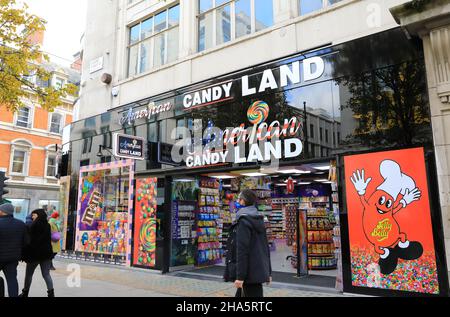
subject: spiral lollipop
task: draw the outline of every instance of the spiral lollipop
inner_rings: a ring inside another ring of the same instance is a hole
[[[140,233],[140,242],[142,247],[145,252],[154,252],[156,248],[156,223],[154,219],[147,219],[142,225]]]
[[[257,101],[252,104],[248,110],[247,115],[249,120],[251,124],[256,125],[258,125],[265,121],[268,118],[270,110],[269,106],[266,102],[262,101]]]

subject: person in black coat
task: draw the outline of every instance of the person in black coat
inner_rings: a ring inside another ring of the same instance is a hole
[[[22,258],[22,253],[26,237],[26,229],[25,224],[21,221],[13,218],[14,210],[13,204],[4,204],[0,206],[0,271],[3,271],[5,275],[8,287],[8,291],[9,297],[18,297],[18,290],[17,271],[18,263]]]
[[[255,205],[257,198],[254,192],[250,190],[245,190],[241,192],[237,205],[241,208],[238,210],[236,222],[232,226],[230,230],[230,236],[227,244],[226,265],[224,276],[225,282],[234,282],[237,289],[236,297],[263,297],[263,284],[272,282],[272,273],[269,246],[263,216],[259,214]]]
[[[29,226],[28,230],[30,243],[25,247],[24,254],[24,259],[27,264],[24,288],[20,297],[28,297],[34,273],[37,266],[40,266],[41,272],[47,286],[49,297],[54,297],[54,293],[53,282],[50,273],[52,263],[53,253],[51,242],[51,229],[47,219],[47,215],[44,209],[39,209],[32,212],[33,223]]]

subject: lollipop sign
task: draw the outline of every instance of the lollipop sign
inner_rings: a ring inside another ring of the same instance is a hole
[[[223,140],[223,150],[218,150],[216,147],[214,152],[209,149],[211,144],[207,144],[201,153],[187,156],[185,160],[187,166],[192,168],[204,166],[228,163],[248,163],[262,161],[266,162],[274,159],[291,158],[299,156],[303,151],[303,144],[299,137],[299,132],[302,126],[302,120],[294,116],[290,119],[286,119],[282,122],[276,120],[269,124],[265,121],[269,118],[270,109],[269,105],[263,101],[255,101],[248,107],[247,116],[249,122],[254,126],[247,128],[245,123],[238,127],[234,128],[228,128],[221,132],[215,139],[219,137]],[[250,145],[248,154],[245,158],[242,152],[242,147],[236,146],[240,143],[247,143]]]
[[[257,101],[252,104],[248,110],[247,116],[250,123],[254,125],[258,125],[265,121],[268,118],[270,110],[268,104],[263,101]]]

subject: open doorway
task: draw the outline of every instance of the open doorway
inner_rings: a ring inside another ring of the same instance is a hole
[[[258,196],[257,209],[264,216],[271,253],[272,270],[276,273],[280,273],[288,279],[294,280],[298,273],[327,277],[331,279],[341,280],[338,265],[340,261],[340,236],[339,205],[337,189],[336,170],[333,162],[325,161],[320,163],[295,165],[273,169],[241,170],[214,173],[204,173],[188,179],[195,183],[196,193],[192,199],[197,201],[195,221],[192,222],[196,249],[193,253],[193,262],[197,268],[203,268],[205,273],[219,275],[223,270],[226,245],[231,225],[236,220],[236,211],[234,205],[238,195],[244,189],[253,189]],[[175,194],[173,204],[180,205]],[[301,215],[304,215],[304,222],[300,221]],[[177,182],[188,181],[180,178]],[[297,246],[300,242],[300,249],[298,253]],[[300,264],[296,259],[300,257]],[[298,265],[304,268],[299,270]]]

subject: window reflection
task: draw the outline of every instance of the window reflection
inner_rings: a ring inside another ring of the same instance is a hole
[[[238,38],[246,35],[251,34],[251,1],[249,0],[238,0],[240,1],[236,1],[235,5],[236,27],[236,38]]]
[[[322,9],[323,4],[323,0],[300,0],[300,15],[305,15],[321,9]]]
[[[217,10],[217,44],[220,44],[225,43],[231,40],[231,32],[230,5],[227,5]]]
[[[255,2],[255,9],[256,23],[255,28],[256,26],[256,31],[259,31],[264,29],[273,25],[274,21],[273,16],[273,0],[258,0],[256,1]]]

